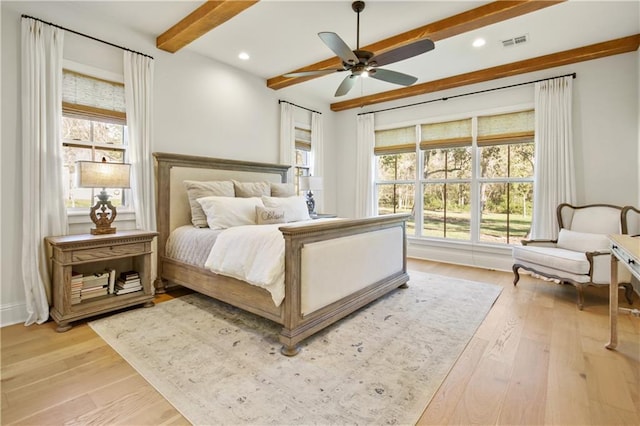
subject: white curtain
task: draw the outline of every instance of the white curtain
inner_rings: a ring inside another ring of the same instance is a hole
[[[324,183],[326,186],[326,178],[324,170],[324,157],[323,134],[323,121],[322,114],[316,112],[312,112],[311,129],[311,164],[310,171],[311,175],[321,177],[324,179]],[[323,211],[324,203],[324,187],[323,190],[314,193],[314,198],[317,206],[316,211]]]
[[[295,137],[294,118],[293,107],[290,103],[282,102],[280,104],[280,163],[284,165],[290,165],[291,167],[288,172],[287,178],[287,182],[293,183],[296,156],[295,155]]]
[[[357,115],[356,177],[355,182],[356,182],[355,201],[356,202],[355,211],[356,218],[360,218],[372,216],[374,212],[374,203],[375,199],[374,190],[374,147],[375,143],[374,114]]]
[[[125,97],[127,121],[129,150],[129,161],[131,165],[131,178],[132,198],[136,219],[136,225],[137,229],[156,230],[154,186],[154,167],[152,157],[152,103],[154,62],[152,58],[125,50],[124,55],[124,67]]]
[[[558,234],[558,225],[556,217],[556,207],[561,203],[575,204],[576,198],[572,135],[572,75],[536,83],[535,88],[535,159],[536,159],[532,232],[532,238],[541,239],[555,239]]]
[[[62,59],[64,31],[30,18],[22,18],[22,36],[22,163],[23,195],[22,218],[23,233],[22,240],[22,273],[26,296],[27,319],[25,324],[42,323],[48,319],[51,294],[47,249],[44,242],[46,236],[64,235],[68,233],[66,208],[64,204],[63,169],[63,157],[60,125],[62,118]]]

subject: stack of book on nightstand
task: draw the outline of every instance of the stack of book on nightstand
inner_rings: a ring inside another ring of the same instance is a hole
[[[96,273],[92,275],[85,275],[83,278],[83,282],[80,297],[81,295],[81,301],[87,301],[87,300],[102,296],[107,295],[109,291],[109,281],[110,275],[116,273],[106,269],[104,272]]]
[[[83,274],[72,270],[71,285],[71,304],[77,304],[81,302],[81,293],[83,286]]]
[[[142,290],[141,280],[138,271],[128,271],[121,273],[115,285],[115,294],[120,295]]]

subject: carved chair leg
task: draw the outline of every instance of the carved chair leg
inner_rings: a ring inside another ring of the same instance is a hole
[[[630,283],[626,283],[621,285],[625,288],[625,297],[630,306],[633,302],[633,296],[634,290],[633,292],[633,287]]]
[[[576,285],[578,296],[577,304],[580,311],[581,310],[582,311],[583,310],[584,300],[584,289],[583,285],[579,284],[577,285]]]
[[[515,287],[520,278],[518,271],[520,265],[514,264],[512,268],[514,275],[514,279],[513,284]]]

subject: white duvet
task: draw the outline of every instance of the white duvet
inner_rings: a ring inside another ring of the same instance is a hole
[[[282,234],[278,228],[284,224],[275,224],[271,225],[251,225],[228,228],[219,234],[213,247],[205,263],[205,267],[216,273],[238,279],[263,288],[269,291],[276,306],[280,305],[285,296],[284,281],[284,260],[285,242]]]

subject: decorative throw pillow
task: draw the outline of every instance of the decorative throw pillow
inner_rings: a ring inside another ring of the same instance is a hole
[[[262,207],[258,206],[255,208],[256,212],[256,221],[258,225],[263,224],[269,224],[286,223],[285,213],[284,209],[276,208]]]
[[[287,183],[270,183],[271,193],[269,194],[273,197],[288,197],[296,195],[295,192],[295,188],[293,184]]]
[[[253,197],[270,196],[271,190],[269,182],[240,182],[233,180],[233,184],[235,189],[235,196],[245,198]]]
[[[225,197],[211,196],[209,197],[199,198],[198,201],[206,215],[209,228],[214,229],[224,229],[237,226],[256,224],[256,206],[263,206],[261,199],[256,197],[248,198]]]
[[[201,206],[196,199],[211,196],[235,197],[233,182],[231,181],[196,181],[186,180],[182,182],[187,190],[187,194],[191,210],[191,221],[194,226],[200,228],[205,228],[208,226],[206,216]]]
[[[579,232],[569,230],[562,228],[559,233],[557,243],[557,247],[569,250],[584,252],[591,251],[607,251],[609,248],[609,240],[605,234],[599,234]]]
[[[306,220],[310,220],[307,204],[304,196],[295,196],[282,198],[276,197],[263,196],[262,201],[266,207],[280,208],[284,210],[287,222],[293,222]]]

